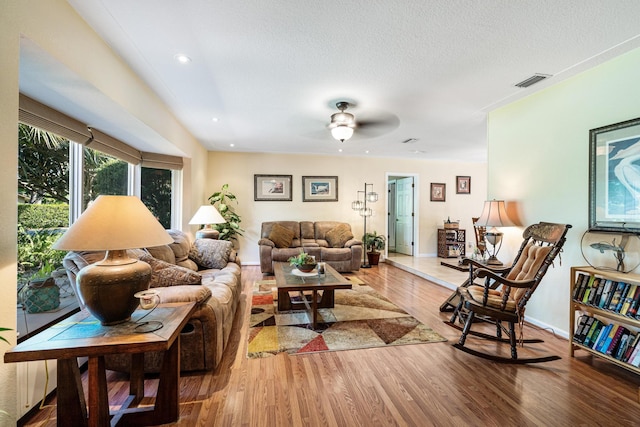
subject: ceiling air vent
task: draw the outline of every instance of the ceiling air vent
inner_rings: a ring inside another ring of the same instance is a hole
[[[403,141],[401,142],[404,144],[416,142],[419,139],[415,138],[409,138]]]
[[[526,88],[535,84],[550,77],[551,77],[551,75],[543,74],[539,74],[537,73],[532,76],[514,85],[517,87],[524,88]]]

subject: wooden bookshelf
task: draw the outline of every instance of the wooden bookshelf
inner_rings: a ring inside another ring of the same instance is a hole
[[[577,313],[582,312],[604,323],[622,325],[636,335],[640,332],[640,306],[637,312],[636,316],[624,315],[617,311],[600,306],[600,300],[588,302],[576,298],[576,287],[580,287],[578,280],[581,274],[593,278],[600,278],[600,287],[608,280],[618,283],[623,283],[640,287],[640,275],[634,274],[629,274],[613,271],[601,270],[590,267],[571,267],[570,318],[569,338],[570,346],[570,357],[574,356],[575,350],[584,350],[596,357],[606,360],[632,372],[640,374],[640,368],[626,362],[619,360],[612,355],[608,355],[591,347],[575,341],[576,333],[580,332],[579,327],[576,323]],[[640,347],[640,339],[636,345]],[[593,337],[590,342],[594,342]]]
[[[464,229],[449,229],[439,228],[438,232],[437,251],[438,257],[445,258],[450,258],[465,257],[465,251],[466,233]]]

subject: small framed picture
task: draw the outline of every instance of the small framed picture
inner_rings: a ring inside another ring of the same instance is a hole
[[[323,202],[338,201],[338,176],[302,176],[302,186],[303,202]]]
[[[446,183],[430,183],[430,200],[436,202],[445,202],[446,198]]]
[[[292,175],[258,175],[257,173],[254,177],[254,201],[292,201]]]
[[[470,190],[471,180],[470,176],[456,176],[456,193],[459,194],[470,194]]]

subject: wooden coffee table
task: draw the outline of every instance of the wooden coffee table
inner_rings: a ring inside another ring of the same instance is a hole
[[[104,426],[115,425],[120,421],[129,425],[140,425],[163,424],[177,421],[179,414],[179,377],[180,333],[195,309],[195,303],[181,303],[161,304],[143,321],[162,321],[162,327],[152,332],[138,333],[133,330],[136,325],[135,320],[149,312],[138,309],[132,316],[132,321],[112,326],[102,326],[86,309],[56,324],[42,332],[24,341],[5,353],[4,362],[16,362],[57,359],[57,413],[58,425],[89,426]],[[131,354],[130,395],[120,409],[110,414],[104,356],[110,354]],[[143,360],[144,352],[159,351],[164,352],[154,407],[132,408],[144,398],[144,371]],[[77,357],[88,357],[88,402],[86,402]]]
[[[278,300],[277,307],[278,311],[287,311],[300,309],[304,309],[308,310],[312,319],[312,328],[316,330],[318,321],[318,308],[333,308],[335,303],[335,295],[334,291],[337,289],[351,289],[352,285],[349,281],[328,264],[326,263],[325,274],[322,278],[316,274],[312,275],[296,275],[292,273],[295,267],[291,266],[287,263],[277,262],[274,265],[274,270],[278,295]],[[300,302],[292,301],[290,295],[291,291],[296,291],[300,297]],[[310,296],[304,295],[304,291],[312,291]],[[318,292],[321,292],[320,300],[318,300]]]

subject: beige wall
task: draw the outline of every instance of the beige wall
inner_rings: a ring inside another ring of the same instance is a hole
[[[235,209],[242,219],[242,226],[246,231],[240,239],[240,255],[244,264],[259,264],[258,244],[261,222],[275,220],[335,220],[349,222],[358,238],[362,236],[363,220],[350,206],[359,191],[363,191],[365,182],[371,184],[380,197],[379,201],[371,205],[375,214],[367,223],[367,231],[375,230],[380,234],[386,234],[386,178],[388,174],[417,174],[417,203],[419,210],[419,247],[417,254],[423,256],[435,256],[437,227],[448,217],[461,220],[461,227],[468,229],[469,241],[474,241],[470,219],[481,212],[486,193],[486,164],[359,157],[287,155],[275,154],[210,152],[207,182],[207,196],[218,190],[227,182],[231,192],[237,196],[239,203]],[[254,201],[254,174],[293,175],[293,198],[292,202]],[[302,176],[338,176],[338,202],[302,202]],[[430,202],[429,189],[431,182],[446,183],[446,202]],[[471,176],[471,195],[460,195],[455,192],[455,175]]]
[[[543,220],[572,224],[561,260],[557,261],[527,307],[527,315],[566,334],[568,326],[570,265],[586,265],[580,250],[581,238],[588,226],[588,192],[589,130],[640,116],[638,101],[640,97],[640,50],[635,50],[536,94],[490,113],[488,122],[489,158],[488,194],[490,198],[499,198],[514,202],[518,207],[523,225]],[[508,230],[508,238],[501,253],[506,258],[518,248],[522,228]]]
[[[0,280],[3,285],[0,291],[0,327],[16,327],[16,246],[17,142],[19,56],[21,38],[25,38],[36,44],[50,56],[120,105],[122,109],[150,127],[163,138],[172,142],[192,160],[187,160],[184,175],[185,192],[182,216],[185,225],[205,194],[205,172],[207,168],[206,150],[185,130],[154,93],[149,90],[87,25],[64,0],[3,0],[0,9],[0,67],[2,74],[0,81],[0,143],[3,152],[0,176]],[[16,364],[6,365],[0,361],[0,409],[9,412],[12,419],[0,414],[0,425],[14,425],[16,416]],[[16,338],[8,333],[2,333],[14,344]],[[0,352],[4,353],[8,346],[0,341]]]

